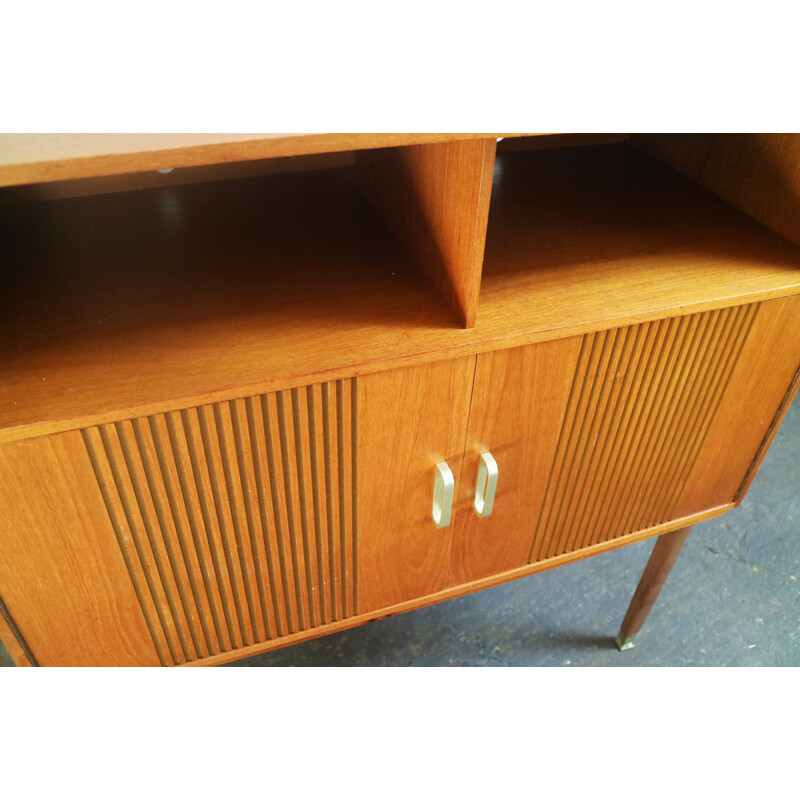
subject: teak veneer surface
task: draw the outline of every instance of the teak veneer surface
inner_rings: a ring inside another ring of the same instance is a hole
[[[668,168],[625,145],[604,146],[515,153],[497,156],[477,326],[479,330],[489,322],[496,327],[502,307],[512,309],[516,319],[535,320],[538,328],[573,330],[590,318],[597,327],[612,319],[627,323],[800,292],[800,249]]]
[[[683,177],[625,145],[503,154],[497,161],[476,327],[464,330],[358,192],[347,169],[63,200],[4,209],[0,218],[3,247],[1,287],[4,307],[0,327],[0,442],[139,415],[463,355],[775,297],[800,293],[800,250]]]
[[[496,140],[485,140],[442,143],[357,152],[356,156],[361,185],[389,228],[404,245],[464,327],[474,327],[479,293],[496,147]]]
[[[5,186],[109,175],[167,168],[185,167],[327,152],[483,138],[514,136],[519,134],[458,133],[4,133],[0,135],[0,186]]]

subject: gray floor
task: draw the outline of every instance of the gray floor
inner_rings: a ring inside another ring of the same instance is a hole
[[[800,666],[800,538],[797,534],[800,511],[800,403],[794,403],[742,506],[722,517],[696,526],[633,650],[617,653],[612,642],[653,544],[644,542],[469,596],[237,662],[235,666]],[[0,644],[0,666],[13,664]]]

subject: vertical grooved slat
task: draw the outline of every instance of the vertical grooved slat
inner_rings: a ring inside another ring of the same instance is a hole
[[[643,333],[642,349],[635,367],[630,390],[626,400],[632,397],[626,408],[619,427],[620,439],[612,441],[610,446],[613,453],[612,467],[608,473],[604,502],[599,510],[598,518],[592,527],[591,540],[601,540],[610,514],[616,513],[618,502],[617,498],[621,495],[622,477],[626,470],[631,449],[630,444],[638,423],[641,406],[638,399],[643,396],[643,392],[655,363],[651,357],[654,351],[658,352],[659,337],[662,330],[659,323],[647,323],[641,326]]]
[[[572,549],[578,531],[575,523],[575,516],[579,511],[591,464],[595,457],[594,447],[599,429],[602,422],[609,395],[613,386],[613,381],[604,379],[597,390],[592,392],[594,402],[588,408],[584,423],[590,421],[584,440],[575,481],[570,488],[569,499],[566,505],[563,520],[559,526],[564,530],[563,545],[558,547],[559,551]],[[611,364],[615,354],[618,337],[618,330],[610,330],[604,337],[603,348],[598,366],[598,377],[605,377],[611,370]]]
[[[317,627],[314,579],[311,555],[306,488],[306,477],[304,465],[304,450],[302,438],[302,418],[300,406],[300,394],[298,389],[294,388],[291,392],[291,400],[294,435],[294,445],[298,495],[300,511],[300,519],[304,565],[304,571],[307,605],[309,613],[310,627]]]
[[[548,538],[549,544],[545,557],[551,557],[559,551],[565,532],[559,525],[570,490],[580,470],[576,467],[580,462],[587,422],[595,388],[600,377],[599,365],[604,355],[607,341],[606,331],[592,335],[592,345],[588,362],[587,373],[593,376],[590,381],[584,379],[573,431],[568,444],[569,454],[564,463],[566,467],[556,488],[554,504],[557,510],[549,525],[550,531]]]
[[[160,662],[166,666],[192,661],[330,623],[357,613],[357,510],[358,496],[357,379],[341,380],[111,423],[82,430],[85,447],[119,547]]]
[[[588,462],[584,471],[581,488],[572,504],[572,520],[569,524],[571,535],[567,542],[567,548],[571,550],[582,545],[586,530],[584,523],[585,516],[590,507],[589,500],[597,483],[596,475],[602,461],[607,435],[613,420],[614,403],[622,386],[617,380],[618,373],[625,356],[631,328],[620,329],[614,341],[608,364],[608,371],[611,378],[605,382],[601,399],[590,436],[591,441]]]
[[[257,592],[263,632],[258,631],[254,624],[254,632],[257,642],[272,638],[262,564],[256,534],[256,524],[249,487],[251,485],[248,477],[245,453],[244,431],[241,424],[237,402],[233,400],[228,402],[233,430],[233,439],[240,485],[245,513],[245,524],[250,550],[250,559],[255,573]],[[251,619],[255,619],[254,612],[251,612]]]
[[[650,411],[656,398],[656,389],[665,364],[668,360],[674,331],[672,320],[663,320],[655,325],[653,335],[654,341],[653,348],[641,386],[641,390],[637,395],[630,434],[625,436],[625,443],[622,447],[623,459],[617,478],[616,491],[612,493],[612,501],[611,512],[604,521],[603,525],[605,538],[613,538],[613,532],[618,530],[621,518],[625,515],[631,503],[638,502],[630,493],[631,483],[635,480],[637,468],[641,461],[642,451],[641,444],[646,434],[650,419]]]
[[[195,653],[195,658],[201,658],[208,654],[202,648],[194,620],[196,614],[191,607],[187,595],[182,572],[186,571],[186,581],[190,581],[189,574],[192,569],[187,569],[184,562],[182,571],[173,543],[163,506],[159,499],[159,486],[164,484],[156,478],[154,467],[139,419],[133,419],[131,423],[147,487],[156,517],[161,540],[165,548],[172,579],[175,584],[183,616],[189,631]]]
[[[318,434],[316,417],[317,409],[314,385],[306,388],[311,472],[311,480],[316,556],[318,599],[322,624],[327,624],[330,620],[328,609],[325,574],[325,556],[323,544],[322,516],[319,481],[319,458],[317,438]]]
[[[85,429],[81,431],[90,461],[119,546],[125,564],[131,578],[135,593],[143,613],[147,627],[162,666],[167,666],[168,662],[165,656],[160,637],[156,633],[150,609],[151,604],[146,601],[144,592],[133,561],[133,557],[126,543],[124,528],[115,511],[108,486],[96,447],[91,439],[92,431],[97,429]],[[162,631],[166,633],[162,625]]]
[[[675,369],[669,387],[669,396],[667,400],[667,410],[662,423],[662,428],[656,436],[656,445],[653,449],[649,473],[642,491],[645,502],[642,518],[642,527],[651,527],[652,512],[657,498],[657,487],[670,482],[675,477],[669,469],[671,449],[679,423],[679,412],[686,398],[686,388],[689,382],[698,347],[701,315],[692,315],[685,330],[685,345],[681,349],[679,356],[679,368]]]
[[[249,396],[246,400],[246,409],[251,448],[251,456],[254,468],[254,476],[258,500],[259,516],[265,553],[270,591],[270,596],[277,635],[282,636],[285,632],[283,616],[281,612],[278,590],[278,582],[271,542],[266,492],[264,485],[264,473],[253,398]]]
[[[291,473],[289,450],[288,423],[285,407],[284,392],[277,392],[276,395],[283,474],[286,497],[286,506],[294,589],[296,601],[298,617],[301,631],[308,628],[303,600],[303,582],[301,576],[301,572],[293,497],[294,491]]]
[[[197,408],[197,413],[209,476],[212,497],[216,515],[217,528],[219,532],[228,577],[231,589],[238,628],[239,639],[245,647],[251,643],[246,626],[239,587],[230,542],[230,537],[216,465],[220,460],[215,451],[213,446],[206,409],[202,406]]]
[[[214,418],[228,508],[233,529],[236,555],[235,566],[238,566],[245,598],[246,607],[249,624],[245,622],[245,643],[249,644],[259,641],[258,623],[253,592],[250,577],[250,567],[242,527],[231,455],[232,445],[226,430],[226,420],[223,414],[223,405],[215,402],[213,409]],[[233,552],[230,560],[234,561]]]
[[[722,355],[726,350],[730,334],[735,328],[736,317],[729,308],[719,312],[713,312],[709,314],[710,331],[708,337],[708,345],[704,352],[704,356],[699,365],[694,392],[695,396],[692,402],[681,444],[681,453],[676,481],[680,479],[685,464],[690,464],[694,461],[692,457],[693,445],[698,441],[702,427],[703,412],[707,405],[709,393],[713,392],[714,380],[719,371]],[[676,488],[674,482],[668,487],[667,506],[673,489]]]
[[[285,611],[289,632],[293,633],[297,631],[297,626],[292,610],[292,603],[285,543],[285,531],[281,511],[280,493],[278,486],[278,475],[277,460],[275,454],[275,447],[268,396],[263,395],[261,399],[263,424],[265,432],[273,516],[276,531],[277,545]]]
[[[545,537],[546,530],[552,508],[552,497],[554,487],[560,482],[564,467],[564,453],[569,449],[572,436],[575,428],[574,421],[577,409],[581,402],[583,384],[579,380],[579,375],[583,374],[585,361],[588,357],[588,351],[593,347],[594,339],[591,335],[582,338],[581,347],[570,391],[567,408],[560,432],[553,464],[546,487],[544,504],[539,517],[529,558],[532,563],[540,559],[547,544]],[[580,384],[581,390],[577,391]]]
[[[596,482],[595,500],[589,513],[586,528],[585,541],[589,544],[595,543],[600,530],[599,526],[604,509],[608,502],[608,490],[612,480],[617,475],[617,465],[619,461],[620,448],[614,445],[620,435],[626,431],[633,405],[628,401],[639,385],[638,381],[645,361],[641,354],[648,352],[651,342],[649,335],[649,326],[639,324],[636,328],[636,334],[633,345],[630,349],[630,358],[626,361],[625,375],[617,404],[614,410],[608,436],[604,445],[604,459],[603,470]]]
[[[216,582],[225,621],[228,641],[227,649],[236,649],[239,645],[233,617],[235,603],[232,599],[234,590],[230,583],[226,567],[220,555],[221,541],[218,541],[219,533],[215,526],[216,512],[213,508],[213,496],[210,501],[205,487],[204,474],[211,478],[207,470],[202,470],[192,419],[192,415],[199,429],[200,419],[197,409],[193,409],[194,415],[190,414],[188,410],[181,411],[181,422],[187,445],[190,466],[195,486]]]
[[[357,615],[359,610],[358,595],[358,437],[357,433],[358,419],[358,377],[353,377],[351,381],[351,489],[352,502],[351,523],[352,549],[352,576],[353,598],[353,613]]]
[[[347,545],[346,512],[345,462],[344,407],[344,383],[341,379],[336,382],[337,447],[338,457],[337,461],[339,494],[339,525],[340,547],[341,577],[340,581],[342,609],[344,618],[349,617],[349,608],[347,592]]]
[[[113,478],[140,565],[144,575],[159,622],[174,664],[181,663],[163,607],[150,560],[147,557],[142,537],[138,527],[132,505],[126,491],[119,464],[114,452],[113,445],[110,438],[108,426],[98,426],[107,462],[111,470]]]
[[[165,418],[168,438],[181,492],[194,547],[197,559],[204,590],[206,596],[219,650],[230,650],[230,644],[226,643],[219,614],[218,604],[221,605],[220,588],[212,583],[206,555],[206,546],[203,541],[191,491],[185,460],[179,441],[178,430],[174,413],[166,413]],[[189,463],[189,469],[193,469]]]
[[[630,525],[637,525],[643,513],[643,505],[647,499],[641,492],[641,486],[652,464],[651,460],[654,440],[661,430],[664,415],[667,410],[668,388],[676,370],[676,365],[680,357],[687,326],[683,324],[683,320],[670,320],[669,334],[673,337],[669,340],[665,361],[659,372],[646,422],[638,448],[638,456],[635,470],[632,475],[629,493],[631,498],[635,498],[635,502],[630,502],[619,524],[620,529],[627,532]]]
[[[173,590],[174,576],[168,572],[157,540],[148,505],[135,464],[131,446],[125,428],[125,423],[118,422],[114,424],[121,447],[128,474],[153,558],[180,646],[185,660],[192,660],[188,643],[174,596],[178,592]]]
[[[669,521],[716,414],[758,313],[759,303],[656,321],[584,335],[536,527],[530,554],[530,562],[561,555]]]
[[[330,394],[330,384],[326,383],[322,387],[324,458],[326,494],[326,514],[328,542],[330,601],[334,620],[340,620],[338,597],[336,591],[336,555],[334,524],[334,500],[332,456],[331,411]]]
[[[761,304],[753,304],[740,307],[740,313],[733,331],[733,340],[729,342],[725,361],[715,385],[707,403],[702,422],[701,431],[694,441],[689,462],[684,468],[675,487],[669,508],[671,512],[678,499],[678,493],[685,485],[691,466],[695,460],[724,394],[725,389],[754,323]]]

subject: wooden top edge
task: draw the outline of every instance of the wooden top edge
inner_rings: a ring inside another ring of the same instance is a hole
[[[432,143],[465,139],[546,135],[519,133],[102,133],[1,133],[0,138],[0,187],[104,176],[170,168],[196,166],[319,153]]]
[[[800,295],[800,284],[693,303],[678,307],[662,308],[547,328],[530,327],[514,333],[494,331],[491,325],[459,330],[438,348],[416,349],[384,355],[378,358],[334,367],[326,366],[316,370],[287,374],[250,383],[188,394],[176,395],[150,402],[141,402],[106,410],[50,420],[45,420],[0,428],[0,445],[83,428],[250,396],[302,387],[319,382],[364,376],[391,369],[397,369],[548,341],[552,341],[619,327],[720,309],[749,303],[762,302]]]

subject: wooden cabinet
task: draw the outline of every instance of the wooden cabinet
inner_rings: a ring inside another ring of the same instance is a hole
[[[467,582],[599,546],[734,504],[739,499],[752,464],[790,389],[797,370],[797,354],[789,355],[780,341],[800,341],[800,298],[790,298],[673,318],[478,356],[461,493],[462,504],[469,502],[477,480],[478,454],[490,450],[500,469],[493,515],[483,519],[474,514],[461,514],[454,533],[453,570],[456,582]]]
[[[142,189],[99,182],[87,198],[68,182],[47,189],[52,199],[32,203],[26,187],[10,187],[0,217],[9,255],[1,280],[9,311],[0,321],[0,633],[18,662],[48,665],[170,665],[219,663],[430,603],[693,524],[739,504],[797,386],[800,363],[800,250],[779,202],[759,206],[741,186],[710,185],[727,203],[698,186],[715,172],[683,176],[639,152],[642,148],[687,174],[692,141],[640,139],[597,146],[497,153],[494,139],[344,140],[352,149],[327,162],[315,152],[333,148],[325,137],[293,141],[319,160],[273,175],[270,160],[251,167],[261,178],[181,184]],[[482,455],[498,465],[497,488],[490,516],[473,508]],[[432,514],[438,465],[445,465],[454,487],[449,525],[437,527]],[[50,175],[43,160],[0,170],[6,183]],[[750,181],[751,140],[719,144],[741,149],[742,181]],[[262,155],[282,154],[288,142],[264,138]],[[94,167],[114,171],[115,157],[103,156]],[[187,144],[186,162],[207,152]],[[760,216],[756,223],[727,202]]]

